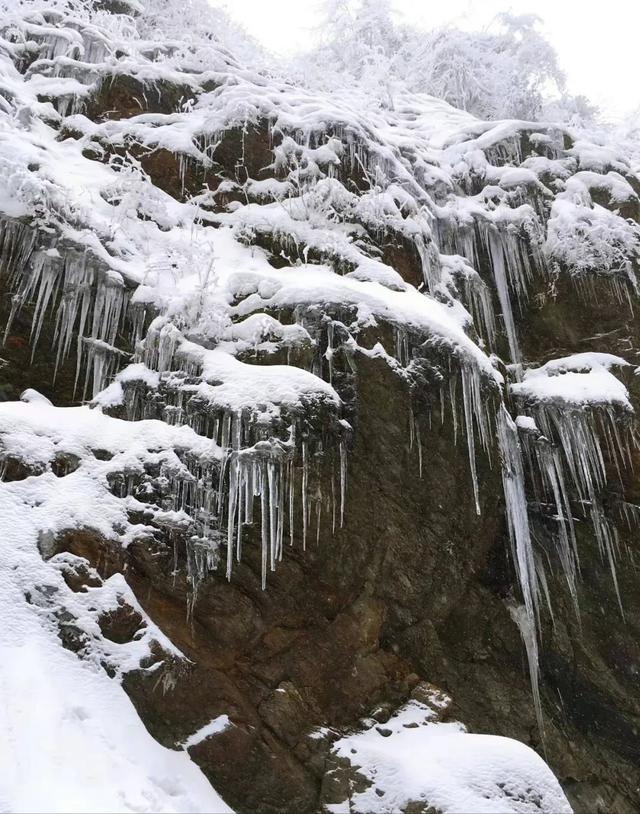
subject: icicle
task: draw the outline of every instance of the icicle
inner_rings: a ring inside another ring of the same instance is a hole
[[[113,345],[115,343],[124,303],[124,287],[121,277],[112,275],[99,280],[96,287],[91,336]]]
[[[565,483],[563,466],[558,450],[552,447],[546,437],[539,437],[532,441],[525,435],[523,444],[528,454],[529,465],[532,466],[534,462],[541,475],[544,492],[550,494],[554,501],[559,534],[558,540],[560,560],[578,620],[580,619],[576,580],[579,567],[579,561],[570,499]],[[538,496],[537,500],[539,505],[542,498]]]
[[[340,527],[344,528],[344,518],[346,499],[347,464],[347,455],[346,440],[342,438],[339,445],[340,463]]]
[[[303,526],[303,550],[306,550],[308,515],[308,456],[307,441],[302,441],[302,471],[301,494],[302,504]]]
[[[227,551],[226,574],[227,580],[231,580],[233,557],[233,548],[235,527],[236,509],[236,505],[239,490],[237,457],[230,461],[229,471],[227,522]]]
[[[524,466],[516,426],[505,407],[501,404],[497,416],[497,428],[502,467],[502,476],[507,523],[513,558],[525,606],[512,610],[512,615],[518,626],[527,650],[531,685],[540,734],[544,734],[539,689],[539,673],[537,631],[539,596],[539,586],[537,574],[537,566],[531,539],[525,490]]]
[[[600,431],[604,436],[610,456],[619,472],[630,460],[628,444],[621,439],[614,412],[608,407],[599,409],[594,416],[594,411],[540,403],[533,408],[537,425],[547,438],[558,438],[559,450],[551,460],[542,452],[539,443],[535,447],[538,462],[547,486],[551,488],[559,518],[567,517],[567,541],[561,525],[561,558],[570,587],[574,579],[572,562],[567,553],[562,550],[570,540],[573,550],[573,558],[578,562],[576,545],[572,525],[570,499],[564,481],[564,466],[584,510],[588,506],[592,524],[602,555],[607,558],[619,603],[622,611],[615,565],[616,534],[611,530],[602,510],[599,496],[606,484],[607,477],[605,463],[596,422],[596,415],[599,415]]]
[[[480,386],[477,371],[463,364],[461,368],[461,374],[463,394],[463,405],[470,469],[471,473],[476,513],[481,514],[476,464],[474,418],[481,432],[483,443],[487,447],[485,435],[485,422],[483,408],[481,401]]]
[[[335,474],[332,470],[331,477],[331,503],[332,525],[332,534],[336,535],[335,534],[336,526],[336,499],[335,478]]]
[[[284,519],[286,481],[283,469],[283,462],[278,462],[278,470],[277,509],[277,525],[276,548],[276,559],[281,562],[283,555]]]
[[[450,406],[452,414],[453,431],[454,439],[454,446],[457,446],[458,428],[457,402],[456,391],[457,379],[452,376],[449,379],[449,390]]]
[[[241,562],[242,546],[243,514],[243,509],[245,505],[246,482],[246,474],[247,468],[244,462],[239,457],[238,495],[237,493],[237,510],[238,514],[237,518],[236,541],[236,562]]]
[[[472,279],[465,279],[465,298],[471,312],[478,333],[485,339],[490,350],[495,349],[495,336],[496,332],[494,312],[490,289],[484,283],[478,275]]]
[[[415,421],[412,404],[409,408],[409,450],[412,451],[414,443],[414,429]]]
[[[611,526],[598,502],[594,501],[591,508],[591,521],[594,529],[600,552],[602,557],[606,556],[611,573],[617,600],[623,621],[625,617],[618,581],[616,567],[616,551],[619,547],[617,532],[615,528]]]
[[[98,340],[84,339],[81,344],[84,354],[80,350],[79,361],[86,355],[85,374],[85,379],[83,393],[83,400],[87,397],[89,379],[92,373],[92,383],[91,394],[94,398],[105,386],[112,373],[117,358],[124,355],[108,344]]]
[[[515,564],[527,614],[533,619],[537,618],[538,598],[538,589],[535,562],[530,534],[525,487],[524,467],[516,426],[505,407],[501,404],[497,416],[497,428],[502,467],[502,475],[506,513],[509,535],[512,544]]]
[[[539,685],[539,654],[536,628],[533,620],[525,606],[509,607],[511,617],[518,627],[526,650],[536,719],[540,735],[544,740],[544,725]]]
[[[260,487],[261,509],[261,582],[262,590],[266,589],[268,550],[269,523],[267,499],[267,487],[266,480],[265,465],[260,466]]]
[[[512,362],[520,362],[521,354],[518,342],[510,296],[507,272],[508,263],[505,257],[505,245],[500,238],[500,234],[496,229],[492,228],[487,230],[488,247],[489,249],[496,288],[502,312]],[[518,259],[512,261],[518,265]]]
[[[441,281],[442,275],[439,254],[432,242],[426,240],[422,234],[418,234],[414,240],[414,242],[420,258],[423,277],[426,286],[429,293],[433,296]]]
[[[83,255],[78,256],[73,252],[66,255],[65,260],[64,285],[56,317],[55,339],[57,350],[54,374],[54,380],[61,363],[69,354],[74,331],[80,314],[80,324],[78,328],[78,347],[79,351],[84,334],[84,328],[89,307],[93,274],[86,266]],[[80,353],[79,352],[76,371],[78,377],[80,368]]]
[[[316,500],[316,546],[319,545],[320,537],[321,521],[321,517],[322,501],[320,495]]]
[[[55,293],[60,274],[59,266],[53,264],[45,252],[39,252],[34,256],[33,265],[33,285],[37,286],[38,293],[34,308],[30,340],[32,348],[31,361],[33,362],[45,315],[50,302],[55,298]]]
[[[277,521],[277,505],[279,501],[277,490],[277,485],[273,462],[269,461],[267,465],[268,493],[269,529],[269,558],[271,571],[274,571],[277,557],[277,540],[278,536]]]
[[[407,332],[404,328],[396,327],[395,331],[396,347],[396,358],[402,366],[406,366],[410,362],[409,343]]]
[[[527,297],[528,286],[533,274],[532,262],[537,266],[543,266],[543,259],[537,244],[539,223],[534,213],[532,209],[519,223],[478,219],[474,228],[459,222],[439,219],[436,223],[439,244],[448,252],[461,255],[467,259],[471,265],[477,268],[480,255],[476,241],[484,246],[490,258],[494,280],[503,317],[511,358],[515,362],[520,361],[520,352],[513,313],[512,296],[520,310]],[[467,281],[467,296],[476,324],[484,326],[489,344],[492,345],[495,321],[488,291],[483,291],[481,285]],[[526,242],[519,234],[517,229],[523,229],[530,237]]]
[[[333,347],[334,329],[333,321],[330,321],[327,327],[327,348],[324,355],[328,362],[329,374],[329,383],[332,384],[333,378],[333,357],[335,352]]]
[[[290,544],[292,547],[294,540],[294,499],[295,483],[293,461],[289,462],[289,528]]]

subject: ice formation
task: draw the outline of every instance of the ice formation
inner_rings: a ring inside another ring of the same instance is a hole
[[[193,603],[206,573],[222,567],[230,580],[251,524],[259,529],[262,587],[290,544],[304,546],[323,524],[342,525],[348,508],[348,457],[354,429],[353,383],[360,355],[376,355],[406,383],[411,406],[410,438],[422,469],[430,464],[414,409],[450,415],[455,436],[464,429],[476,510],[481,511],[477,456],[500,458],[508,529],[523,604],[512,611],[527,646],[537,715],[543,725],[537,677],[540,603],[546,584],[530,528],[530,510],[553,503],[559,562],[578,611],[579,554],[573,520],[576,505],[590,520],[615,582],[618,538],[600,498],[612,468],[628,465],[634,417],[625,386],[610,370],[625,367],[625,360],[595,354],[550,361],[535,370],[524,361],[517,328],[534,280],[566,275],[580,293],[604,284],[623,302],[633,302],[640,241],[638,226],[618,210],[637,201],[634,172],[619,156],[595,167],[596,148],[557,126],[517,122],[484,123],[431,97],[404,94],[392,110],[359,106],[346,92],[329,98],[244,69],[225,51],[210,43],[204,55],[139,38],[134,17],[90,10],[74,15],[35,0],[6,15],[0,28],[0,234],[3,283],[12,296],[3,332],[6,342],[18,317],[30,315],[33,358],[41,351],[44,322],[53,324],[54,377],[69,359],[75,359],[75,408],[57,408],[32,398],[0,406],[3,474],[17,461],[30,473],[20,490],[45,494],[51,510],[33,520],[46,540],[81,523],[125,545],[163,529],[186,552]],[[135,109],[95,112],[93,104],[127,80],[136,86]],[[87,516],[70,496],[68,481],[78,482],[87,501],[105,508],[97,517]],[[62,451],[81,463],[68,478],[55,478],[51,465]],[[175,89],[176,103],[159,110],[165,88]],[[371,343],[371,329],[390,339]],[[94,453],[109,447],[108,462]]]

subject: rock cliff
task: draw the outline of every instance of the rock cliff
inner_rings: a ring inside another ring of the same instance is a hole
[[[451,772],[473,810],[556,811],[568,804],[543,763],[497,739],[476,742],[488,765],[470,769],[468,738],[497,734],[523,742],[544,757],[576,812],[638,810],[640,616],[635,559],[640,500],[636,476],[639,327],[635,313],[640,245],[640,178],[625,156],[560,125],[516,121],[482,122],[431,97],[402,95],[391,110],[369,107],[358,98],[324,97],[246,68],[214,42],[199,50],[182,43],[144,40],[136,32],[138,4],[99,3],[82,14],[33,2],[2,21],[0,45],[2,320],[0,435],[5,516],[10,518],[2,578],[15,587],[2,612],[34,614],[65,648],[124,688],[149,733],[168,750],[186,750],[230,808],[240,811],[457,811],[440,777],[397,789],[383,755],[424,750],[425,766],[439,753],[435,732],[445,732]]]

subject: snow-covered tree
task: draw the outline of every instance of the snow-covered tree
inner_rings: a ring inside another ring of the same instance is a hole
[[[293,72],[309,85],[326,90],[356,86],[366,95],[392,106],[393,90],[400,72],[400,62],[403,56],[403,29],[395,20],[391,0],[362,0],[356,5],[348,0],[325,0],[323,7],[323,17],[321,42],[318,47],[294,60]]]
[[[504,13],[498,19],[499,29],[495,32],[469,32],[453,28],[442,28],[428,33],[421,48],[415,48],[415,37],[408,40],[407,55],[410,90],[427,92],[484,118],[500,118],[507,117],[533,119],[539,116],[543,105],[545,92],[552,89],[562,90],[564,80],[554,49],[537,30],[538,18],[531,15],[516,17]]]
[[[207,58],[201,49],[211,43],[221,45],[227,49],[245,66],[255,67],[264,60],[264,51],[254,38],[250,36],[242,26],[234,22],[224,10],[214,6],[207,0],[142,0],[142,10],[137,19],[137,29],[141,36],[156,39],[176,40],[189,44],[194,52],[206,63]]]
[[[295,67],[308,83],[328,90],[354,84],[384,105],[392,106],[394,93],[401,89],[429,93],[484,118],[510,117],[532,119],[540,115],[547,96],[562,97],[564,81],[554,49],[539,31],[539,19],[534,15],[499,15],[490,31],[471,32],[451,27],[444,27],[428,31],[418,31],[398,21],[390,0],[360,0],[356,3],[345,0],[326,0],[323,42],[317,48],[298,60]]]

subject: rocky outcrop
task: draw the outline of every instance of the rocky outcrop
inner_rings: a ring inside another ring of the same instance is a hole
[[[485,462],[480,471],[482,516],[475,515],[465,450],[453,446],[450,427],[433,415],[432,431],[424,434],[425,461],[420,479],[416,451],[410,449],[406,392],[382,362],[362,360],[358,368],[358,427],[350,455],[345,527],[332,532],[328,524],[303,552],[297,546],[290,549],[262,592],[258,546],[248,544],[229,584],[222,574],[210,576],[200,587],[191,616],[188,603],[190,588],[182,574],[176,580],[173,547],[132,545],[123,556],[118,545],[68,532],[59,548],[84,557],[106,575],[122,571],[147,612],[191,662],[167,685],[144,672],[127,674],[125,685],[152,734],[167,745],[177,745],[209,720],[227,713],[234,726],[194,747],[192,755],[223,796],[237,810],[290,811],[317,810],[327,767],[331,765],[330,744],[308,738],[319,726],[345,732],[382,704],[401,705],[419,679],[431,681],[452,695],[454,715],[475,732],[499,733],[528,743],[545,755],[577,810],[631,812],[635,804],[634,782],[639,709],[634,700],[636,648],[633,568],[618,569],[626,617],[621,619],[612,583],[589,529],[581,530],[580,621],[576,617],[561,576],[551,580],[555,619],[544,622],[541,657],[545,732],[544,742],[537,729],[522,642],[509,612],[515,578],[510,561],[498,469]],[[633,530],[621,545],[632,547]],[[556,556],[549,540],[548,556]]]

